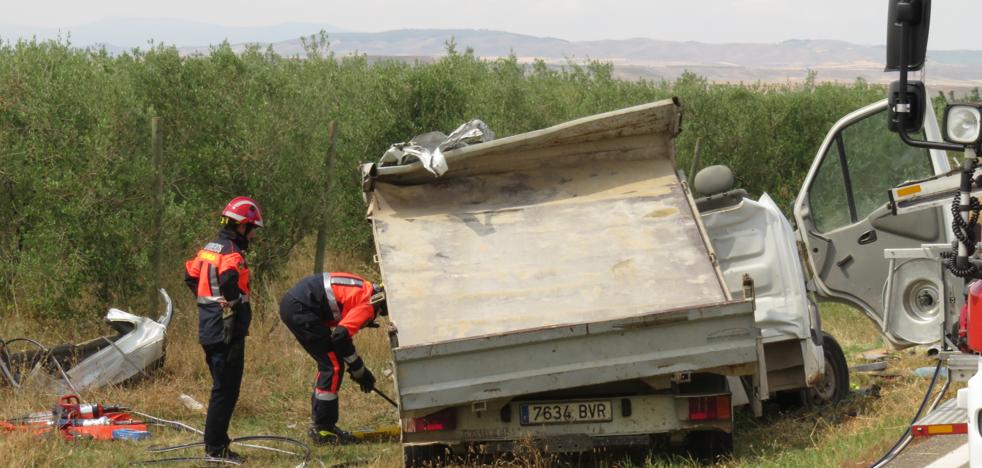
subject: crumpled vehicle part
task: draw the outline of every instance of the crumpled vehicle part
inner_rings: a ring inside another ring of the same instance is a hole
[[[4,342],[0,339],[0,382],[18,387],[27,381],[37,379],[43,381],[42,386],[56,393],[61,394],[121,383],[162,366],[164,358],[166,331],[173,314],[172,302],[165,290],[159,289],[165,304],[165,313],[156,320],[139,316],[111,307],[104,319],[117,334],[113,336],[103,336],[77,344],[61,344],[49,349],[34,340],[19,338]],[[8,345],[18,341],[33,343],[39,349],[20,352],[10,352]]]
[[[482,121],[476,119],[461,125],[449,135],[436,131],[425,133],[417,136],[407,142],[393,144],[383,155],[379,162],[380,166],[404,165],[419,161],[425,169],[438,177],[445,173],[448,168],[443,152],[493,140],[495,137],[494,132]]]

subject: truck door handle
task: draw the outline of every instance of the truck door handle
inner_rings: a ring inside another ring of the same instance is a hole
[[[841,268],[845,267],[845,266],[853,261],[853,256],[849,253],[847,256],[840,260],[836,262],[836,265]]]
[[[860,245],[864,245],[872,243],[877,240],[877,234],[875,230],[869,230],[864,233],[859,237],[858,242]]]

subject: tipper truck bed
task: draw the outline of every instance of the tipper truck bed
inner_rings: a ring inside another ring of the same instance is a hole
[[[761,343],[755,323],[751,280],[746,297],[730,297],[689,191],[674,167],[674,139],[679,130],[680,110],[676,100],[666,100],[582,119],[444,153],[449,170],[437,178],[418,164],[366,168],[366,186],[381,272],[388,296],[397,392],[406,446],[437,442],[457,449],[472,443],[501,448],[522,438],[556,442],[545,448],[577,450],[600,445],[643,442],[653,435],[712,428],[728,434],[732,427],[726,377],[758,374]],[[711,414],[698,411],[709,404]]]

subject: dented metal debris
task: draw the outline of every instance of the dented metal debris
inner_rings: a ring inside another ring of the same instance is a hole
[[[438,131],[429,132],[417,136],[407,142],[393,144],[383,155],[379,162],[379,166],[404,165],[419,161],[425,169],[436,176],[442,176],[448,168],[443,152],[464,147],[472,144],[490,141],[496,137],[493,132],[482,120],[473,120],[461,125],[448,136]]]
[[[117,333],[102,336],[77,344],[67,343],[48,348],[38,341],[28,338],[0,339],[0,384],[20,387],[30,382],[56,393],[77,392],[86,389],[121,383],[148,372],[163,365],[166,331],[171,319],[173,310],[171,299],[164,289],[159,289],[165,304],[165,313],[156,320],[139,316],[111,307],[105,317],[106,323]],[[25,342],[34,349],[14,352],[11,345],[21,348]]]

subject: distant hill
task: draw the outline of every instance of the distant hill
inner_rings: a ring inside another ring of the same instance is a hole
[[[269,43],[298,38],[302,36],[318,33],[322,29],[330,33],[351,32],[333,25],[310,23],[288,23],[259,27],[225,27],[212,24],[178,19],[156,18],[107,18],[96,22],[66,29],[50,28],[32,28],[0,24],[0,37],[6,41],[35,37],[41,40],[70,37],[72,44],[83,47],[95,45],[106,45],[109,50],[126,50],[138,47],[146,49],[151,39],[156,43],[191,46],[218,44],[225,40],[234,44],[252,42]]]
[[[470,47],[477,56],[487,58],[505,57],[513,53],[522,63],[541,59],[556,68],[572,61],[580,63],[591,59],[614,63],[617,76],[630,79],[672,80],[688,69],[718,82],[783,82],[803,80],[810,69],[817,72],[819,81],[854,82],[857,78],[880,83],[895,79],[896,74],[883,73],[885,48],[830,40],[789,40],[775,44],[713,44],[636,38],[621,40],[575,41],[480,29],[409,29],[372,33],[354,32],[330,25],[307,23],[294,23],[252,28],[230,28],[181,20],[117,19],[104,20],[71,30],[71,43],[81,46],[100,45],[114,54],[137,46],[145,49],[151,36],[158,43],[177,44],[185,54],[209,52],[209,46],[227,40],[239,51],[248,43],[271,44],[278,53],[288,56],[303,56],[304,51],[299,38],[327,30],[331,48],[337,55],[364,54],[376,59],[382,57],[410,62],[432,60],[445,54],[447,41],[454,40],[460,52]],[[959,51],[928,51],[928,80],[935,88],[964,89],[982,86],[982,51],[963,50]],[[26,31],[0,24],[0,39],[35,36],[42,39],[57,37],[59,30]]]
[[[477,56],[488,58],[504,57],[513,53],[523,62],[541,59],[554,66],[560,66],[570,61],[581,62],[591,59],[612,62],[618,75],[630,79],[674,79],[687,69],[720,82],[782,82],[803,80],[810,69],[816,71],[821,81],[854,82],[858,77],[870,82],[887,82],[896,79],[896,74],[882,72],[886,47],[860,45],[834,40],[790,40],[775,44],[710,44],[698,42],[679,42],[641,38],[621,40],[573,41],[488,30],[459,29],[455,30],[408,29],[375,33],[329,33],[330,48],[338,55],[361,54],[414,61],[423,58],[439,57],[445,54],[447,42],[452,39],[460,52],[470,47]],[[928,51],[928,77],[933,86],[947,89],[966,89],[982,85],[982,51]],[[272,42],[273,49],[282,55],[301,56],[305,53],[298,39]],[[203,52],[208,48],[185,48],[186,53]]]

